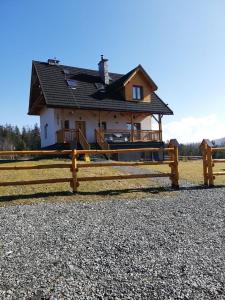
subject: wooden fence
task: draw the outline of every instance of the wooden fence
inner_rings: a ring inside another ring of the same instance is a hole
[[[216,163],[224,163],[225,161],[225,159],[213,159],[213,153],[215,153],[219,151],[224,152],[225,152],[225,147],[221,147],[219,148],[213,147],[213,145],[209,140],[205,139],[204,139],[201,144],[200,147],[202,154],[203,164],[203,168],[204,184],[208,186],[214,186],[214,181],[217,175],[218,176],[225,175],[225,172],[214,172],[213,169]]]
[[[66,177],[59,178],[43,179],[37,180],[5,182],[0,181],[0,186],[30,185],[37,184],[45,184],[66,182],[70,183],[73,192],[77,192],[79,186],[79,182],[91,181],[110,180],[132,179],[137,178],[170,177],[172,187],[179,188],[178,156],[178,144],[176,140],[171,140],[169,144],[168,148],[148,148],[128,149],[106,150],[64,150],[60,151],[56,150],[28,151],[0,151],[0,157],[13,156],[40,156],[71,155],[71,163],[43,164],[38,165],[16,166],[0,166],[0,173],[4,170],[10,170],[14,172],[18,170],[27,170],[46,169],[55,168],[59,169],[68,168],[71,170],[71,177],[65,178]],[[149,174],[139,174],[108,176],[80,177],[78,175],[79,168],[93,168],[113,166],[130,166],[153,165],[162,165],[164,164],[168,164],[170,168],[170,172],[166,173]],[[81,154],[85,155],[98,154],[128,153],[134,152],[167,152],[169,156],[169,160],[159,161],[129,162],[109,162],[87,163],[80,164],[77,157]]]

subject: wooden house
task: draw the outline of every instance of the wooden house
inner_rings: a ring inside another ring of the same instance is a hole
[[[50,59],[46,62],[32,61],[32,68],[29,105],[29,115],[40,115],[41,141],[41,148],[55,148],[76,147],[87,149],[91,147],[96,147],[102,149],[121,148],[150,147],[163,145],[162,134],[162,119],[163,115],[172,115],[173,113],[169,107],[159,97],[156,93],[157,86],[141,65],[139,65],[124,75],[122,74],[112,73],[108,71],[108,60],[101,56],[101,60],[98,64],[98,70],[93,70],[61,65],[57,59]],[[152,130],[152,119],[157,120],[158,126],[158,130]]]

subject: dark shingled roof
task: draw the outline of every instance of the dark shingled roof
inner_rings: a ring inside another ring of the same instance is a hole
[[[37,74],[47,107],[62,107],[67,108],[90,109],[96,110],[119,111],[144,112],[155,114],[171,115],[173,112],[153,91],[150,103],[144,102],[128,101],[124,99],[122,93],[118,92],[118,88],[125,82],[136,68],[124,75],[123,74],[109,73],[111,80],[109,87],[105,89],[101,90],[102,82],[98,72],[99,71],[61,65],[49,65],[48,63],[33,61],[33,66]],[[76,89],[71,89],[66,82],[65,77],[76,80]],[[31,96],[29,113],[33,115],[32,105],[35,100]]]

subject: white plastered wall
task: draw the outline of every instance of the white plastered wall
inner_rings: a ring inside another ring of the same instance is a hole
[[[77,110],[59,109],[55,109],[55,122],[56,130],[62,129],[65,120],[69,120],[70,129],[75,129],[75,121],[86,121],[86,137],[89,143],[95,143],[95,129],[98,128],[99,118],[99,112],[90,110]],[[106,122],[107,126],[107,129],[127,129],[127,125],[131,120],[130,116],[126,113],[114,112],[108,112],[100,111],[100,118],[101,122]],[[141,123],[141,130],[151,130],[151,116],[137,114],[133,113],[133,123]]]
[[[46,108],[42,110],[40,117],[41,139],[41,147],[46,147],[54,144],[57,142],[56,137],[56,131],[62,129],[64,126],[64,121],[69,120],[70,129],[75,129],[75,121],[86,121],[86,136],[89,143],[95,143],[95,129],[98,128],[99,116],[99,111],[83,110],[76,110],[60,109]],[[106,122],[107,126],[107,129],[127,129],[127,125],[131,120],[130,116],[126,113],[116,112],[107,112],[101,111],[100,116],[101,122]],[[141,130],[151,130],[151,116],[144,115],[133,113],[133,123],[141,123]],[[44,128],[46,124],[48,124],[47,133],[47,139],[45,136]]]
[[[56,143],[56,135],[55,116],[54,109],[44,108],[41,112],[40,117],[40,121],[41,139],[41,148],[46,147],[50,145],[52,145]],[[47,123],[47,137],[45,137],[45,127]]]

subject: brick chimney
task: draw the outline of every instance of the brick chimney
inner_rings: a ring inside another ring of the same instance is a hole
[[[105,85],[109,85],[109,81],[110,79],[108,69],[108,59],[105,59],[102,54],[101,57],[101,59],[99,63],[98,64],[99,70],[99,74]]]

